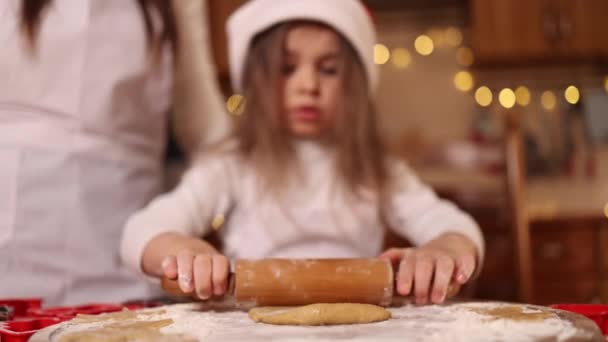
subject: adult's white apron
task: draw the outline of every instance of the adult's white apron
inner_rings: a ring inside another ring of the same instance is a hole
[[[158,64],[150,63],[146,48],[145,29],[136,0],[55,0],[43,16],[35,55],[26,49],[19,28],[18,16],[21,0],[1,0],[0,8],[0,298],[43,296],[47,305],[71,304],[89,302],[121,301],[151,295],[157,291],[142,278],[131,273],[119,262],[118,249],[122,229],[128,216],[158,194],[162,185],[162,157],[164,152],[166,113],[170,99],[171,61],[167,52]]]

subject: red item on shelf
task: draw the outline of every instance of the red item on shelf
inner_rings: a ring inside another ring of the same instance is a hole
[[[608,335],[608,305],[590,304],[556,304],[550,306],[556,309],[573,312],[584,316],[594,321],[598,326],[604,335]]]

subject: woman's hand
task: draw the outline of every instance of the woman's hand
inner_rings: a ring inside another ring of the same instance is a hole
[[[191,293],[195,292],[198,297],[202,299],[208,299],[214,296],[221,296],[226,293],[229,273],[229,264],[228,260],[224,255],[213,253],[194,253],[189,250],[183,250],[174,255],[170,255],[164,258],[161,265],[164,275],[168,278],[173,280],[177,279],[181,290],[186,293]]]
[[[397,291],[400,295],[407,296],[413,293],[417,304],[426,304],[430,301],[436,304],[444,303],[445,299],[458,293],[461,286],[470,280],[476,268],[476,248],[472,242],[462,235],[449,233],[442,236],[422,246],[415,248],[390,249],[383,253],[380,258],[391,261],[393,265],[398,266],[397,277]]]

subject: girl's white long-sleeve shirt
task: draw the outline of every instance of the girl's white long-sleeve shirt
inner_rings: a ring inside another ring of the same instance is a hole
[[[180,184],[171,192],[156,199],[128,220],[122,239],[121,251],[124,262],[133,269],[140,271],[144,249],[153,238],[165,232],[174,232],[201,238],[211,231],[211,221],[219,215],[225,215],[226,221],[220,232],[224,247],[224,254],[232,258],[334,258],[373,257],[379,254],[383,245],[385,229],[379,214],[380,208],[386,222],[390,228],[416,245],[421,245],[448,232],[459,233],[469,238],[477,247],[479,261],[483,260],[484,242],[480,229],[471,217],[452,204],[439,198],[410,171],[404,162],[395,160],[390,163],[389,173],[396,178],[383,208],[374,196],[351,196],[337,190],[339,184],[330,152],[313,143],[300,143],[296,149],[302,170],[290,189],[281,196],[273,196],[263,189],[254,169],[235,153],[230,150],[208,156],[197,163],[185,174]]]

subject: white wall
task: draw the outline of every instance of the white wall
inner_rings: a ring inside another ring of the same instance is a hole
[[[376,19],[379,31],[379,41],[389,48],[404,47],[410,51],[412,62],[406,69],[398,69],[390,62],[380,66],[381,74],[381,81],[378,94],[378,108],[381,115],[381,127],[391,145],[400,145],[404,141],[421,140],[421,142],[435,144],[462,138],[468,134],[472,119],[477,108],[471,95],[460,92],[453,86],[453,78],[456,72],[465,69],[456,62],[456,48],[438,46],[430,56],[422,56],[416,53],[413,45],[415,38],[432,27],[445,28],[449,26],[462,26],[460,15],[456,13],[448,14],[439,19],[429,20],[421,16],[397,13],[377,15]]]

